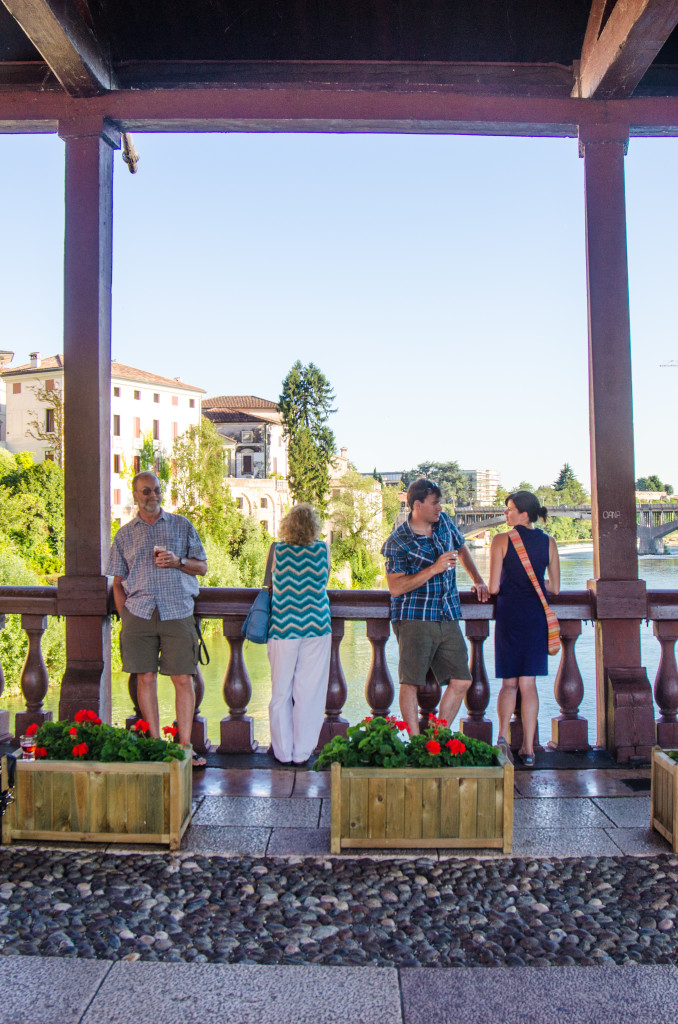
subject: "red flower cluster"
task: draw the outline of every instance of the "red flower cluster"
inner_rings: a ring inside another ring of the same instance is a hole
[[[87,744],[83,742],[77,745],[72,748],[72,752],[74,757],[80,757],[85,755],[90,750]]]
[[[405,730],[409,733],[411,731],[409,726],[405,720],[398,719],[393,716],[388,716],[386,720],[398,730]]]
[[[148,722],[142,719],[138,719],[134,724],[132,728],[136,731],[144,733],[150,731],[150,726]]]
[[[75,723],[88,723],[96,725],[102,724],[101,719],[96,714],[96,713],[88,709],[84,709],[77,712],[74,717]]]
[[[440,753],[441,749],[440,745],[437,741],[433,740],[429,740],[425,745],[426,749],[431,756],[434,756]]]
[[[466,747],[463,742],[456,738],[451,738],[445,745],[449,748],[450,752],[453,756],[460,755],[466,751]]]
[[[172,739],[176,737],[178,730],[175,726],[165,726],[162,730],[164,734]]]
[[[447,727],[449,724],[446,719],[438,718],[432,713],[429,716],[429,724],[435,726],[443,727]]]
[[[47,757],[47,752],[46,748],[42,747],[36,747],[34,754],[35,758],[43,758]]]
[[[73,736],[77,736],[77,731],[78,731],[76,727],[71,727],[69,730],[69,734]]]
[[[38,729],[38,725],[34,723],[29,726],[26,730],[25,735],[29,736],[33,736],[37,733]]]

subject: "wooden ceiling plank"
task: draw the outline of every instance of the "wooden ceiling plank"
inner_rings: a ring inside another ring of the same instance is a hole
[[[78,6],[77,0],[0,0],[41,54],[67,93],[75,98],[99,95],[116,87],[110,61],[104,53],[92,31],[85,21]]]
[[[662,47],[678,23],[678,0],[618,0],[599,37],[582,60],[576,96],[586,99],[622,99],[630,97]]]

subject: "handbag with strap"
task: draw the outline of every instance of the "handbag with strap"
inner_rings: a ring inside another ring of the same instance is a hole
[[[254,643],[266,644],[268,637],[270,618],[270,598],[273,556],[275,546],[274,542],[269,550],[264,579],[264,586],[255,599],[245,620],[242,627],[242,637]]]
[[[535,589],[544,609],[547,623],[547,649],[549,655],[554,655],[559,652],[561,645],[558,619],[546,600],[538,581],[523,542],[517,530],[513,529],[508,535],[529,578]]]

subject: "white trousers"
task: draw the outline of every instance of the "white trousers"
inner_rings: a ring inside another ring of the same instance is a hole
[[[309,758],[317,744],[324,716],[328,685],[331,648],[331,635],[294,639],[270,638],[266,646],[271,669],[272,693],[269,709],[271,741],[274,754],[278,760],[301,763]]]

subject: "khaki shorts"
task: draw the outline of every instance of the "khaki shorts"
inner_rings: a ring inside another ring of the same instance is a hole
[[[161,620],[156,607],[150,619],[139,618],[123,607],[121,621],[120,647],[124,673],[160,673],[164,675],[195,675],[197,668],[199,653],[199,643],[193,615],[184,619]]]
[[[458,621],[399,620],[391,623],[399,644],[399,682],[406,685],[423,686],[429,669],[433,671],[436,679],[441,686],[447,685],[450,679],[471,680],[468,661],[468,651]]]

